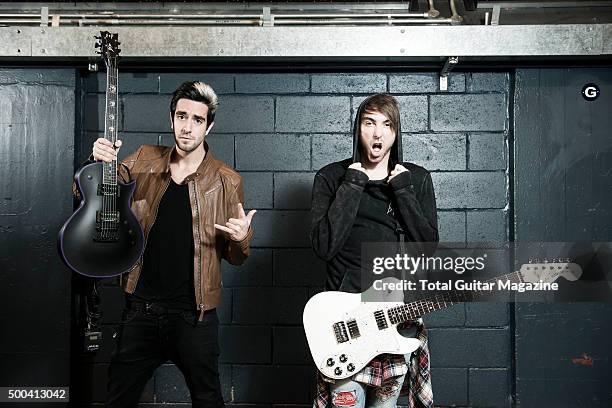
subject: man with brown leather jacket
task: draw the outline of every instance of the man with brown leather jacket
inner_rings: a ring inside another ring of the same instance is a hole
[[[220,304],[221,288],[220,262],[222,257],[232,264],[241,264],[247,258],[252,234],[251,222],[255,209],[246,214],[242,206],[243,190],[239,174],[213,157],[204,139],[213,127],[218,98],[210,86],[201,82],[185,82],[173,93],[171,104],[171,127],[174,133],[175,146],[169,147],[144,145],[124,160],[119,171],[124,181],[136,180],[132,208],[143,229],[146,244],[143,257],[122,281],[127,300],[109,370],[107,407],[136,407],[142,391],[156,368],[168,360],[174,362],[184,375],[191,394],[193,407],[224,407],[218,372],[218,319],[215,308]],[[113,146],[110,141],[100,138],[93,144],[93,159],[109,162],[116,159],[120,141]]]

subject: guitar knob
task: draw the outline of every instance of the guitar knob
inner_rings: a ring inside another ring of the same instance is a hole
[[[354,364],[350,363],[349,363],[347,367],[347,369],[349,372],[353,372],[355,369],[355,368]]]
[[[342,373],[342,369],[340,367],[336,367],[334,371],[334,374],[337,375],[341,375]]]
[[[329,366],[330,367],[334,365],[335,363],[333,359],[332,358],[328,358],[326,363],[328,367]]]
[[[339,358],[340,362],[345,363],[347,360],[347,358],[345,354],[343,354],[339,356]]]

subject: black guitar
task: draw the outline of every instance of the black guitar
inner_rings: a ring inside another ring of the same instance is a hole
[[[109,163],[100,162],[87,165],[77,172],[75,180],[82,199],[79,207],[63,226],[59,233],[58,249],[63,260],[68,267],[80,274],[98,278],[115,276],[129,271],[142,255],[144,248],[144,236],[141,228],[130,207],[136,182],[126,184],[118,182],[116,160]],[[118,71],[117,64],[120,53],[118,35],[103,31],[96,44],[107,68],[105,127],[105,138],[114,143],[117,139],[118,87]]]

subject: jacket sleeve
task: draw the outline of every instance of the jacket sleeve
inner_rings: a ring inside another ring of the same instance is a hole
[[[438,230],[436,201],[431,176],[428,172],[423,179],[417,193],[414,192],[414,187],[411,180],[412,176],[410,171],[406,171],[393,178],[389,183],[391,186],[403,224],[407,229],[406,233],[410,240],[414,242],[439,242]]]
[[[344,244],[349,235],[358,211],[362,192],[368,180],[367,174],[355,169],[347,169],[343,181],[335,192],[324,174],[320,172],[315,176],[312,193],[311,220],[311,241],[314,252],[321,258],[325,260],[331,260]]]
[[[222,255],[231,265],[241,265],[246,260],[249,255],[249,247],[250,241],[253,235],[253,230],[252,225],[250,225],[246,237],[239,241],[235,241],[228,238],[223,235],[225,240],[223,247],[223,251]],[[244,197],[242,180],[240,179],[234,193],[230,195],[230,200],[226,200],[226,214],[228,214],[228,218],[238,218],[238,203],[244,203]]]

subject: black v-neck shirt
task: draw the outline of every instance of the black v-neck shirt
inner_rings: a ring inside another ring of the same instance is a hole
[[[133,296],[138,300],[155,303],[168,308],[191,310],[195,310],[194,275],[194,248],[191,207],[189,197],[188,184],[177,184],[171,179],[170,183],[160,202],[156,219],[149,233],[143,259],[143,267]]]

